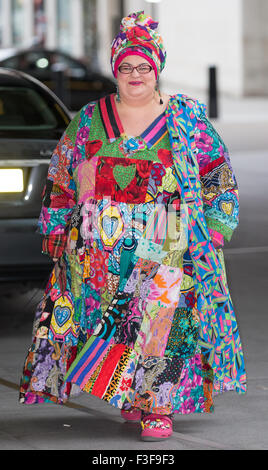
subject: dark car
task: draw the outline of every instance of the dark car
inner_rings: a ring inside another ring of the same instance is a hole
[[[0,55],[0,67],[6,67],[22,71],[31,75],[39,80],[51,89],[63,102],[68,108],[74,111],[78,110],[86,103],[100,98],[105,95],[116,92],[116,86],[114,81],[108,77],[106,77],[99,73],[89,70],[84,63],[59,50],[50,50],[38,47],[29,49],[17,51],[7,51],[7,53],[2,59]]]
[[[37,224],[41,206],[42,193],[46,178],[51,155],[56,146],[58,141],[71,120],[71,113],[60,100],[45,86],[32,77],[18,71],[0,68],[0,281],[17,280],[43,279],[51,266],[49,258],[41,253],[42,236],[37,233]]]

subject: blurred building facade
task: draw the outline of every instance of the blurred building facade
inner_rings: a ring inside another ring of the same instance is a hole
[[[268,30],[267,26],[268,14],[268,0],[201,0],[128,0],[0,0],[0,48],[19,47],[27,47],[36,43],[40,43],[49,48],[58,48],[86,61],[93,67],[98,67],[104,74],[110,74],[110,47],[111,41],[119,27],[121,17],[133,11],[144,10],[160,22],[159,29],[164,39],[167,51],[167,65],[161,76],[162,87],[168,92],[182,91],[186,93],[198,92],[199,94],[206,91],[208,84],[208,67],[213,66],[217,67],[218,75],[218,88],[221,93],[232,96],[268,95]]]
[[[2,49],[7,48],[27,48],[38,44],[51,49],[57,48],[64,51],[77,58],[83,59],[95,65],[97,52],[96,39],[96,6],[97,0],[0,0],[0,46]]]
[[[219,91],[223,94],[240,97],[245,96],[268,96],[268,0],[201,0],[150,0],[124,0],[124,14],[134,11],[144,10],[155,17],[159,22],[159,30],[163,37],[167,52],[167,60],[166,67],[161,76],[162,86],[169,92],[182,91],[186,93],[198,92],[199,94],[207,91],[208,83],[208,68],[213,65],[217,68],[218,84]],[[100,0],[104,8],[111,2],[108,0]],[[104,47],[108,48],[108,40]]]

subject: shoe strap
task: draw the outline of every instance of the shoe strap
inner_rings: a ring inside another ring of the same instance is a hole
[[[145,425],[146,421],[153,421],[160,420],[164,423],[162,424],[169,424],[170,426],[172,425],[172,421],[170,417],[166,415],[162,415],[153,413],[154,414],[150,414],[143,417],[142,420]]]

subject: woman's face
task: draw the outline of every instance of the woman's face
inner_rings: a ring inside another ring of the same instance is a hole
[[[136,68],[131,73],[127,74],[121,73],[118,69],[117,78],[120,96],[125,100],[130,99],[144,99],[154,96],[156,81],[155,77],[155,73],[153,69],[148,73],[144,74],[138,72]],[[141,64],[151,65],[145,58],[137,55],[129,55],[124,58],[120,64],[119,68],[120,67],[125,64],[129,64],[135,67]]]

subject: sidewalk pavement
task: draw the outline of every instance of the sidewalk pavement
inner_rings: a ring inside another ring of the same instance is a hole
[[[220,97],[218,105],[218,118],[211,121],[225,142],[230,152],[239,151],[248,151],[264,149],[268,150],[268,97],[248,97],[240,98]]]

